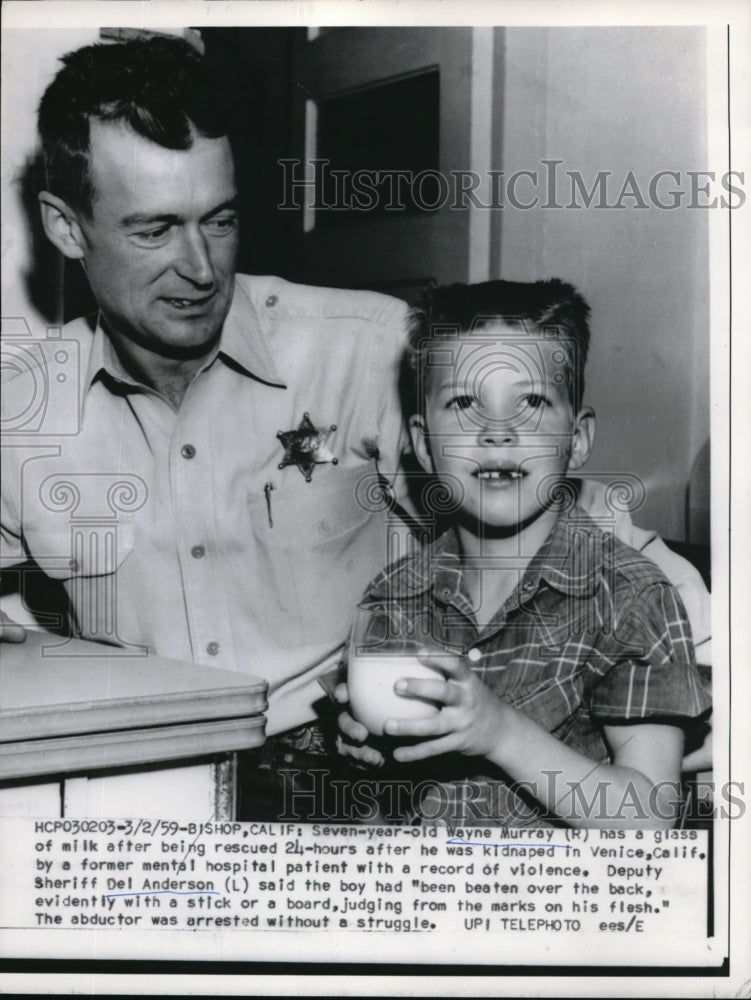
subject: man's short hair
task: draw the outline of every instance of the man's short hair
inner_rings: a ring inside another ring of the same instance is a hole
[[[420,404],[417,394],[426,388],[430,350],[439,340],[477,331],[499,322],[514,328],[558,339],[565,356],[563,364],[568,394],[575,413],[581,408],[584,386],[584,372],[589,344],[589,306],[573,285],[553,278],[529,283],[499,280],[473,284],[456,284],[428,289],[412,314],[407,355],[408,368],[412,375],[413,404]]]
[[[38,119],[48,190],[65,201],[71,207],[90,217],[95,194],[90,169],[90,120],[125,124],[145,138],[166,148],[177,150],[189,150],[196,134],[210,138],[225,136],[228,130],[224,109],[226,98],[222,99],[201,57],[191,45],[178,37],[157,37],[114,44],[95,44],[78,49],[62,57],[63,67],[45,92],[39,106]]]

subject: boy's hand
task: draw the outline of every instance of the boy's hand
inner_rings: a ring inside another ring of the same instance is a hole
[[[421,662],[436,666],[446,675],[444,680],[421,680],[405,678],[397,682],[395,689],[400,693],[428,699],[441,703],[443,707],[436,716],[418,720],[387,720],[383,729],[389,736],[422,737],[438,737],[413,745],[394,749],[394,759],[403,762],[414,761],[449,752],[456,752],[471,756],[490,758],[495,755],[503,734],[505,714],[510,710],[472,671],[463,658],[448,656],[443,652],[433,657],[428,649],[417,655]]]
[[[340,754],[350,757],[355,761],[359,763],[377,767],[384,763],[384,758],[380,752],[371,746],[367,745],[366,741],[370,735],[365,726],[355,720],[345,708],[338,716],[338,723],[340,732],[337,738],[337,748]],[[340,705],[348,705],[349,700],[348,691],[346,683],[341,683],[334,689],[334,698]]]

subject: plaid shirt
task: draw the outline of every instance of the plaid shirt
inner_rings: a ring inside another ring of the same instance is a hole
[[[432,544],[390,565],[371,583],[359,608],[370,617],[364,639],[368,643],[395,636],[410,637],[463,655],[474,649],[470,665],[492,692],[596,763],[610,759],[601,726],[639,720],[681,725],[705,712],[711,705],[696,668],[689,624],[678,593],[651,561],[600,528],[578,507],[561,513],[547,539],[522,572],[518,586],[500,609],[474,609],[464,588],[457,536],[450,529]],[[540,806],[526,794],[512,791],[508,777],[484,760],[450,755],[427,760],[421,816],[452,821],[484,819],[515,826],[541,823]]]

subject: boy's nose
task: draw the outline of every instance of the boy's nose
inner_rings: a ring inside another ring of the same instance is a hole
[[[514,444],[518,442],[518,434],[516,429],[511,421],[504,420],[502,421],[488,422],[478,430],[478,443],[484,446],[498,446]]]

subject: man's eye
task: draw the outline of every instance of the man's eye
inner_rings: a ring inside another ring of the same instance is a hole
[[[210,220],[207,225],[212,232],[217,235],[225,235],[235,230],[237,223],[237,218],[234,214],[230,216],[223,216]]]
[[[151,230],[135,233],[135,237],[143,244],[158,244],[165,241],[171,227],[168,224]]]
[[[524,397],[523,402],[532,409],[538,409],[548,404],[548,401],[546,397],[540,394],[530,393]]]
[[[446,409],[452,409],[465,410],[470,408],[477,403],[476,397],[468,394],[460,394],[452,397],[446,404]]]

